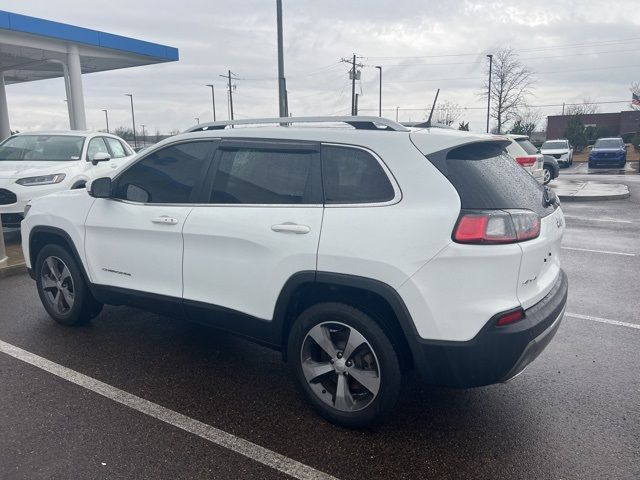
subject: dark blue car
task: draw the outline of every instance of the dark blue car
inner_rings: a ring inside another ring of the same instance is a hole
[[[619,167],[621,168],[625,166],[627,153],[625,144],[622,138],[616,137],[610,138],[601,138],[596,141],[589,155],[589,168],[600,167]]]

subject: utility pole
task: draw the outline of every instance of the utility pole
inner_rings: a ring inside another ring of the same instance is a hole
[[[562,107],[562,114],[564,117],[565,109],[565,102],[563,102]]]
[[[107,133],[110,133],[109,126],[108,114],[108,110],[106,109],[101,110],[105,113],[105,115],[106,125]]]
[[[396,117],[395,115],[396,119],[395,117],[396,122],[398,122],[398,118],[399,108],[397,105],[396,110]]]
[[[229,119],[232,120],[234,119],[233,103],[232,92],[235,88],[235,84],[232,85],[232,79],[236,80],[239,78],[229,70],[228,71],[227,75],[221,75],[219,76],[228,79],[228,90],[229,98],[228,96],[229,104]]]
[[[492,69],[492,59],[493,55],[491,54],[487,54],[489,55],[485,55],[489,58],[489,76],[488,81],[487,104],[487,110],[486,129],[486,133],[489,133],[490,110],[490,99],[491,91]]]
[[[211,88],[212,99],[213,117],[214,122],[216,121],[216,117],[215,100],[214,85],[212,84],[205,85]]]
[[[379,70],[379,117],[382,117],[382,66],[376,66],[375,68]]]
[[[356,116],[358,115],[358,103],[359,95],[357,92],[355,95],[355,96],[354,116]]]
[[[126,94],[124,95],[130,97],[131,107],[132,119],[133,131],[134,143],[134,147],[137,148],[137,139],[136,130],[135,119],[134,110],[133,95],[131,94]]]
[[[348,59],[342,58],[340,62],[351,64],[351,68],[349,74],[350,78],[352,82],[351,103],[351,115],[355,116],[356,107],[355,90],[355,81],[360,79],[360,71],[355,68],[358,67],[363,68],[365,66],[360,63],[356,63],[356,56],[354,53],[352,59]]]
[[[279,98],[279,117],[288,117],[288,107],[286,85],[286,81],[284,73],[283,41],[283,30],[282,7],[282,0],[276,0],[277,12],[277,39],[278,61],[278,76]]]

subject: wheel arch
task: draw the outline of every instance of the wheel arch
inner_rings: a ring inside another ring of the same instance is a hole
[[[87,285],[90,285],[89,279],[77,249],[70,235],[62,229],[48,226],[36,226],[29,232],[29,255],[31,266],[31,273],[35,275],[36,261],[38,256],[43,247],[49,244],[55,244],[67,249],[76,261]]]
[[[386,333],[398,351],[403,369],[409,369],[413,367],[418,356],[416,343],[417,333],[409,312],[400,296],[394,288],[383,282],[370,278],[330,272],[318,272],[308,271],[293,275],[284,286],[277,301],[274,313],[274,322],[278,327],[275,333],[280,336],[277,340],[282,347],[283,356],[286,361],[286,347],[290,331],[295,320],[300,313],[314,304],[328,302],[338,302],[350,305],[368,314]]]

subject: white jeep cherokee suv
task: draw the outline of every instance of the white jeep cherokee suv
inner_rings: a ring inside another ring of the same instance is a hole
[[[568,283],[558,261],[565,219],[556,198],[506,154],[507,138],[434,128],[412,131],[392,121],[375,117],[291,118],[268,120],[226,122],[200,125],[157,144],[113,176],[93,180],[87,190],[65,191],[34,202],[21,226],[24,255],[44,307],[54,319],[65,326],[83,323],[99,314],[103,304],[132,305],[231,331],[283,352],[305,397],[327,420],[353,427],[369,425],[394,409],[404,371],[416,369],[428,383],[458,387],[472,387],[507,381],[519,373],[543,350],[558,329],[565,307]],[[343,122],[353,128],[293,127],[302,122]],[[248,123],[274,125],[241,128]]]
[[[88,179],[105,176],[113,169],[117,168],[134,155],[134,151],[125,141],[116,136],[104,133],[79,131],[56,131],[20,133],[13,135],[0,144],[0,214],[4,226],[17,226],[22,219],[25,208],[30,200],[58,191],[84,187]]]

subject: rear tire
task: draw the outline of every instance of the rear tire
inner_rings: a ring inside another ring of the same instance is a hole
[[[348,305],[339,303],[321,303],[308,308],[296,320],[289,335],[288,346],[288,361],[298,385],[305,397],[321,416],[334,423],[351,428],[363,428],[380,422],[393,410],[399,395],[401,383],[401,373],[398,355],[388,337],[377,323],[365,313]]]
[[[547,165],[545,165],[543,169],[543,184],[546,185],[552,180],[553,176],[553,170]]]
[[[82,324],[87,322],[99,314],[103,305],[95,300],[88,288],[75,258],[64,248],[56,244],[49,244],[44,247],[38,255],[35,266],[36,281],[38,293],[45,309],[56,322],[66,326],[73,326]]]

